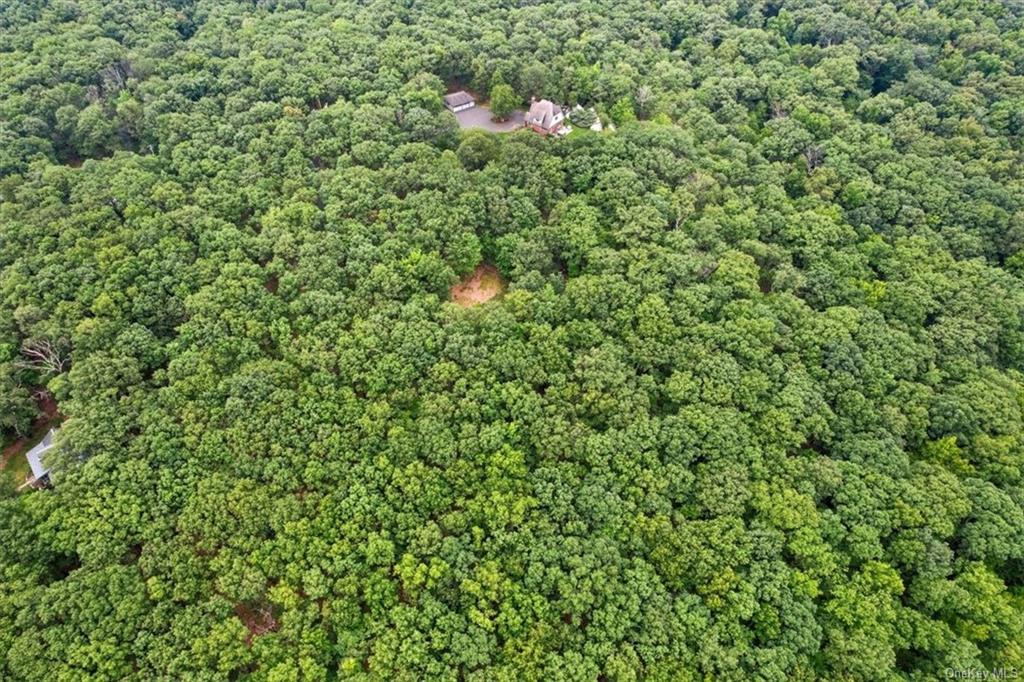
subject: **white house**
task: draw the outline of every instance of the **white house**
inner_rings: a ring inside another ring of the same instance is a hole
[[[454,113],[466,110],[475,106],[475,99],[468,93],[464,91],[459,91],[448,94],[443,97],[445,107]]]

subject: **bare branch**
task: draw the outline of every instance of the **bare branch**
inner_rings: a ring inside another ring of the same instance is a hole
[[[807,173],[810,174],[821,165],[824,159],[824,153],[821,147],[817,145],[810,145],[804,150],[803,154],[807,169]]]
[[[21,353],[24,358],[14,363],[19,367],[58,374],[63,372],[67,367],[68,359],[57,344],[47,339],[29,339],[22,344]]]

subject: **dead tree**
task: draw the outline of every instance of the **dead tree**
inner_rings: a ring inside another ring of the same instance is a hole
[[[824,159],[824,153],[822,148],[817,145],[810,145],[804,150],[803,154],[807,169],[807,173],[810,174],[821,165]]]
[[[22,343],[21,353],[23,357],[17,364],[22,367],[38,371],[60,374],[66,369],[68,362],[66,355],[61,349],[61,344],[55,343],[47,339],[29,339]]]

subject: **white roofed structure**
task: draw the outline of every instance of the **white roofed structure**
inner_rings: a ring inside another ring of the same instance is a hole
[[[468,93],[464,91],[459,91],[444,95],[443,100],[446,108],[453,112],[459,112],[471,108],[475,106],[475,99]]]
[[[44,437],[41,442],[28,451],[25,455],[30,467],[35,481],[39,482],[45,479],[49,474],[49,468],[45,462],[45,456],[54,446],[55,429],[51,429]]]

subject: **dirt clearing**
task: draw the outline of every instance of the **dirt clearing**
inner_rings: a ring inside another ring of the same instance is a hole
[[[504,292],[506,284],[495,266],[482,262],[467,278],[452,287],[450,291],[453,302],[463,307],[469,307],[481,304],[498,296]]]
[[[41,441],[54,422],[58,422],[61,418],[56,401],[48,391],[40,389],[33,394],[41,413],[33,424],[32,432],[26,436],[15,440],[0,451],[0,474],[8,477],[18,486],[27,479],[31,473],[28,463],[23,455],[34,445]]]
[[[246,640],[247,646],[251,646],[254,638],[278,629],[278,622],[274,617],[269,605],[263,605],[257,608],[251,608],[243,603],[237,603],[234,608],[234,613],[249,631]]]

